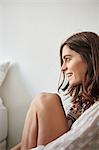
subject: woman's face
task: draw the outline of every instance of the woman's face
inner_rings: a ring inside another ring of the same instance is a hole
[[[78,84],[82,83],[83,80],[87,71],[87,63],[81,58],[80,54],[72,50],[66,45],[63,47],[62,53],[63,65],[62,63],[61,70],[64,71],[67,76],[69,81],[69,85],[72,86],[78,85]]]

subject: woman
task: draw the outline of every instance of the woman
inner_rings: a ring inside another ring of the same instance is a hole
[[[24,127],[21,143],[11,150],[27,150],[38,146],[39,145],[45,145],[59,137],[70,130],[71,127],[75,120],[87,109],[92,106],[95,102],[99,100],[99,37],[96,33],[90,32],[82,32],[80,33],[74,34],[74,35],[70,37],[61,45],[60,50],[61,71],[63,75],[63,80],[61,84],[60,85],[58,90],[62,89],[64,91],[68,90],[68,95],[69,93],[72,97],[72,105],[69,110],[67,114],[65,114],[64,109],[62,105],[60,96],[58,94],[50,93],[42,93],[38,95],[34,98],[28,111]],[[66,77],[68,77],[68,84],[63,87],[64,82]]]

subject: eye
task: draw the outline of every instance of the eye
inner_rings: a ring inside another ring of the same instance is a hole
[[[66,62],[69,62],[71,59],[72,58],[65,58]]]
[[[63,62],[70,62],[71,58],[72,59],[71,55],[66,55],[64,56],[63,57]]]

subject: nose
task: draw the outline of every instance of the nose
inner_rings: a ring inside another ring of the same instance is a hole
[[[65,62],[64,61],[61,67],[61,71],[63,71],[67,70],[67,66]]]

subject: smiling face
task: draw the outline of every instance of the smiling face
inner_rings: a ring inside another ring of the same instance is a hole
[[[67,46],[65,45],[63,48],[62,53],[62,57],[63,63],[61,67],[61,70],[64,71],[67,76],[69,81],[69,85],[72,86],[78,85],[78,84],[82,83],[82,82],[84,79],[85,75],[87,71],[87,64],[82,58],[79,53],[76,52],[72,50]]]

